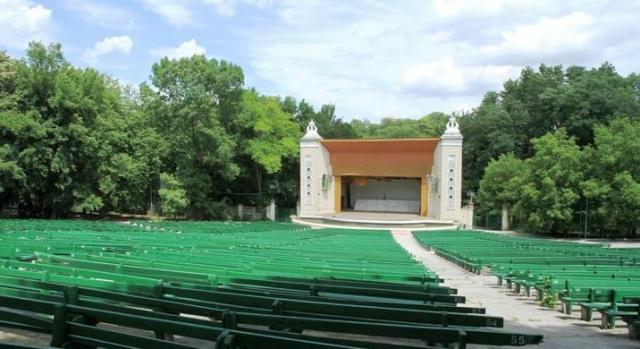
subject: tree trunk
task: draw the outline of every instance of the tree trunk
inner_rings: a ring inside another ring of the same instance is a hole
[[[262,170],[260,166],[257,162],[254,162],[254,165],[256,177],[256,185],[257,191],[260,195],[262,192]]]
[[[191,218],[195,220],[203,220],[203,218],[204,214],[203,209],[200,208],[195,206],[192,206],[191,209]]]

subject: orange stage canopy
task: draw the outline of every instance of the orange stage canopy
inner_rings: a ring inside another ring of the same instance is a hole
[[[433,155],[440,138],[430,138],[428,139],[409,139],[361,140],[321,140],[320,142],[330,153],[330,161],[334,176],[359,176],[392,177],[423,178],[430,173],[434,160]]]

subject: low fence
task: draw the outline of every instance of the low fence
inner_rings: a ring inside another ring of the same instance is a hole
[[[296,214],[297,208],[279,207],[274,204],[266,207],[241,205],[233,206],[228,206],[225,211],[225,212],[229,219],[243,221],[251,221],[270,220],[282,222],[291,222],[291,216]]]
[[[266,220],[266,207],[254,206],[236,205],[238,206],[228,206],[225,211],[228,217],[233,220],[252,221]]]

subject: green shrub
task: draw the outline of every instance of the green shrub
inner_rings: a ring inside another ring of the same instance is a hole
[[[556,303],[558,299],[556,294],[550,293],[545,293],[540,304],[543,307],[550,308],[554,308]]]

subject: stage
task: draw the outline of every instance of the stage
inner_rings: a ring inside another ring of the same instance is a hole
[[[416,214],[403,213],[352,211],[345,211],[338,213],[330,213],[318,215],[308,215],[292,216],[292,223],[320,228],[359,229],[378,229],[382,230],[403,229],[417,231],[430,230],[457,229],[458,227],[453,221],[439,220],[433,218],[420,216]]]

